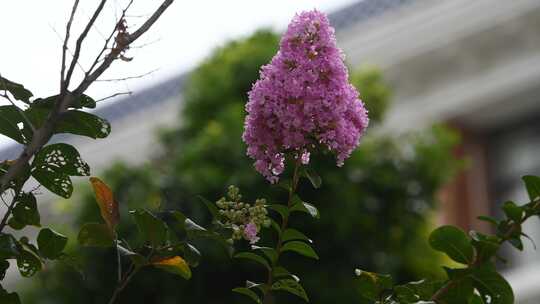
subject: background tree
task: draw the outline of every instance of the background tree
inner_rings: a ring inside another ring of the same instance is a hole
[[[452,132],[441,126],[417,133],[395,137],[368,134],[359,150],[354,153],[341,170],[335,170],[335,162],[331,156],[316,155],[313,163],[325,182],[317,192],[304,191],[303,198],[317,206],[323,216],[316,223],[306,220],[303,229],[313,240],[320,257],[318,262],[295,260],[294,271],[303,274],[303,285],[310,293],[311,300],[316,303],[351,303],[359,301],[351,266],[360,265],[364,268],[394,274],[398,280],[411,279],[419,275],[437,276],[438,256],[428,248],[426,240],[431,212],[436,206],[436,192],[461,164],[450,153],[458,139]],[[238,185],[246,198],[266,197],[271,201],[284,200],[283,193],[269,188],[264,178],[254,172],[251,161],[245,154],[245,146],[241,139],[247,94],[257,77],[260,66],[268,62],[277,49],[278,37],[270,31],[258,31],[250,37],[231,42],[218,49],[190,75],[190,80],[183,91],[183,102],[179,126],[163,132],[161,136],[165,152],[149,166],[133,167],[118,165],[108,170],[103,178],[113,187],[122,208],[146,207],[155,209],[158,200],[162,209],[176,208],[203,223],[210,219],[197,198],[198,194],[215,201],[222,196],[228,184]],[[202,262],[190,281],[186,282],[151,269],[144,269],[119,299],[119,303],[178,303],[234,303],[247,300],[231,293],[232,288],[242,284],[246,277],[262,279],[256,268],[229,259],[223,248],[213,243],[199,242],[198,246],[204,254]],[[92,260],[95,267],[84,269],[84,277],[62,266],[52,268],[44,272],[43,279],[25,294],[28,303],[103,303],[113,288],[115,275],[114,251],[79,251],[84,260]],[[380,74],[375,69],[367,69],[352,76],[375,123],[382,117],[390,96]],[[93,196],[89,193],[80,197],[81,210],[74,225],[99,218]],[[136,241],[134,223],[122,222],[119,229],[130,241]],[[288,297],[287,303],[295,302]]]

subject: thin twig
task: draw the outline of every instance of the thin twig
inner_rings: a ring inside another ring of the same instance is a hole
[[[101,64],[83,80],[77,89],[75,89],[74,93],[79,94],[83,92],[87,89],[89,85],[99,78],[103,73],[112,63],[117,57],[123,49],[114,49],[111,53],[107,55]],[[142,36],[145,32],[149,30],[151,26],[155,23],[164,12],[175,0],[165,0],[156,10],[148,20],[142,25],[133,33],[128,35],[125,40],[125,45],[128,46]]]
[[[93,70],[97,65],[99,63],[105,59],[101,57],[105,51],[110,49],[112,49],[108,47],[110,41],[114,36],[114,35],[117,31],[119,26],[123,21],[125,17],[126,13],[131,6],[133,2],[133,0],[131,0],[122,11],[122,13],[120,17],[116,23],[113,29],[109,35],[105,40],[104,46],[102,48],[94,60],[89,69],[85,74],[85,77],[89,77],[88,76]]]
[[[5,200],[3,196],[3,193],[1,193],[0,196],[0,198],[4,205],[8,208],[9,208],[9,205]]]
[[[116,300],[118,296],[128,284],[135,275],[140,269],[141,267],[137,266],[132,262],[129,268],[124,276],[117,285],[108,303],[109,304],[113,304]],[[149,261],[152,257],[154,253],[154,252],[153,248],[147,256],[146,255],[146,260]]]
[[[154,69],[154,70],[147,72],[143,74],[121,78],[103,79],[97,79],[96,82],[112,82],[123,81],[127,80],[143,78],[144,77],[154,73],[155,72],[159,70],[160,69]]]
[[[88,33],[97,19],[101,12],[107,0],[101,0],[97,8],[80,35],[77,40],[75,49],[73,59],[70,65],[64,80],[65,83],[63,92],[65,92],[69,86],[76,62],[77,62],[80,56],[82,45]]]
[[[65,79],[66,57],[66,53],[68,49],[68,43],[70,35],[71,27],[79,2],[79,0],[75,0],[74,4],[72,8],[71,14],[66,26],[66,33],[62,49],[61,73],[60,86],[60,91],[63,91],[67,89],[67,88],[62,87],[65,85]]]
[[[130,91],[128,92],[122,92],[116,93],[106,97],[96,100],[96,103],[99,102],[109,99],[119,96],[124,95],[130,95],[133,93]]]
[[[59,32],[54,27],[50,22],[49,25],[49,26],[56,35],[62,44],[63,43],[64,43],[62,38]],[[80,63],[81,62],[77,61],[77,65],[82,72],[85,73],[86,73],[85,69],[84,68]],[[67,47],[67,51],[71,57],[72,59],[74,55],[73,53],[69,47]]]
[[[138,49],[143,48],[150,45],[157,43],[161,41],[161,38],[160,38],[149,42],[141,44],[142,45],[130,46],[130,49]]]
[[[61,114],[66,111],[72,101],[82,95],[90,85],[106,71],[117,57],[118,53],[112,52],[106,56],[103,61],[95,70],[90,73],[86,74],[84,78],[72,93],[68,89],[70,80],[73,72],[74,66],[79,58],[82,44],[89,30],[99,15],[106,0],[102,0],[94,15],[78,38],[73,60],[65,77],[63,89],[52,110],[39,129],[36,130],[31,140],[19,156],[0,179],[0,193],[2,193],[7,189],[10,182],[17,177],[28,163],[31,158],[48,142],[53,134],[57,121]],[[162,4],[157,8],[149,19],[124,41],[124,47],[127,47],[148,31],[151,27],[175,0],[164,0]],[[9,209],[5,216],[9,216],[11,212],[11,208]],[[1,232],[5,225],[0,227]]]
[[[11,214],[11,213],[20,194],[21,190],[19,187],[18,189],[14,190],[14,194],[11,202],[8,207],[8,208],[3,217],[1,222],[0,223],[0,232],[3,231],[3,230],[7,223],[8,219]]]
[[[123,290],[135,275],[135,274],[139,271],[140,267],[130,267],[131,271],[127,273],[126,274],[120,283],[115,289],[108,303],[113,304],[116,300],[121,291]]]

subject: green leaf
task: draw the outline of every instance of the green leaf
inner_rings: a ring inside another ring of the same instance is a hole
[[[246,296],[248,297],[257,303],[261,304],[261,301],[258,295],[253,291],[248,288],[241,287],[237,287],[237,288],[232,289],[232,291]]]
[[[54,132],[55,134],[66,133],[84,136],[96,139],[99,138],[105,138],[111,133],[111,127],[108,121],[93,114],[78,110],[70,110],[63,113],[57,123]],[[32,106],[24,112],[35,127],[41,127],[46,120],[51,110],[51,107],[37,106]]]
[[[178,256],[167,258],[154,261],[152,263],[153,266],[159,269],[161,269],[174,274],[182,276],[184,279],[189,280],[192,274],[191,270],[186,262],[182,257]]]
[[[278,257],[278,254],[275,248],[262,246],[252,245],[251,248],[253,250],[260,251],[271,261],[276,261]]]
[[[95,139],[107,137],[111,131],[111,126],[108,121],[95,115],[85,112],[77,110],[70,110],[63,115],[61,120],[58,123],[55,129],[55,133],[67,133],[90,137]]]
[[[26,227],[26,225],[22,223],[17,221],[14,217],[11,217],[8,221],[7,223],[12,229],[17,230],[21,230]]]
[[[235,258],[242,259],[247,259],[255,262],[263,266],[267,269],[271,269],[271,268],[267,260],[264,258],[256,254],[248,252],[242,252],[235,255],[234,256]]]
[[[381,295],[384,291],[393,288],[393,281],[390,275],[384,275],[371,272],[364,271],[357,269],[356,272],[356,278],[355,282],[357,282],[358,290],[361,296],[365,297],[366,299],[375,301],[379,300]]]
[[[31,166],[40,170],[50,170],[63,173],[70,176],[90,176],[90,168],[88,164],[84,162],[76,148],[68,144],[62,143],[57,143],[55,144],[47,145],[37,154]]]
[[[282,252],[291,251],[298,253],[307,257],[315,259],[319,259],[318,255],[316,253],[311,246],[303,242],[297,241],[293,241],[286,243],[281,249]]]
[[[540,177],[536,176],[528,175],[527,176],[523,176],[522,178],[525,184],[529,197],[531,201],[535,201],[539,196],[540,198]]]
[[[26,103],[30,103],[30,99],[33,95],[32,92],[31,92],[22,85],[18,83],[13,82],[7,79],[0,76],[0,90],[4,91],[8,91],[16,100],[20,100]]]
[[[197,267],[199,263],[201,258],[201,254],[200,252],[197,248],[192,245],[188,243],[187,243],[183,245],[184,258],[188,263],[189,265],[193,267]]]
[[[138,253],[136,253],[120,245],[116,245],[118,250],[121,255],[129,258],[135,266],[140,267],[142,267],[148,264],[148,262],[146,258],[142,255]]]
[[[0,106],[0,133],[12,139],[21,144],[25,144],[26,140],[18,126],[18,123],[22,122],[22,118],[19,112],[15,106],[9,105]]]
[[[473,256],[473,248],[468,237],[463,231],[456,227],[452,226],[442,226],[432,232],[429,238],[429,244],[434,249],[446,253],[450,258],[459,263],[468,264],[472,262]]]
[[[50,191],[64,198],[70,198],[73,192],[73,187],[72,182],[69,176],[60,172],[53,171],[39,170],[33,170],[32,175],[39,183]]]
[[[477,219],[487,222],[488,222],[496,226],[500,223],[495,219],[495,218],[487,216],[478,216]]]
[[[84,277],[84,271],[83,269],[84,267],[82,259],[78,256],[73,254],[69,254],[63,253],[58,257],[58,261],[65,266],[70,268],[75,271],[82,277]]]
[[[276,186],[283,189],[287,191],[290,191],[292,184],[291,180],[289,179],[280,179]]]
[[[288,217],[289,215],[289,210],[286,206],[278,204],[272,204],[265,207],[274,211],[275,211],[280,214],[281,218],[284,219]]]
[[[403,286],[407,291],[404,292],[412,291],[417,298],[416,302],[420,300],[422,301],[426,301],[430,300],[433,294],[440,288],[442,284],[441,282],[424,280],[419,280],[421,281],[412,282],[399,286],[394,287],[396,291],[399,289],[403,291],[405,289],[401,289]]]
[[[403,286],[395,286],[394,291],[395,295],[399,301],[399,303],[415,303],[421,300],[419,295],[417,295],[415,291],[411,288],[406,285],[401,285]]]
[[[42,264],[40,260],[36,255],[29,251],[22,250],[17,257],[17,265],[22,276],[25,277],[30,277],[36,274],[42,268]]]
[[[45,228],[40,231],[37,240],[39,251],[43,257],[50,259],[56,259],[61,254],[65,247],[67,243],[68,239],[67,237],[49,228]]]
[[[521,241],[520,237],[516,237],[508,239],[508,242],[514,247],[520,251],[523,251],[524,248],[522,240]]]
[[[475,231],[472,231],[469,233],[472,239],[472,244],[476,250],[477,260],[485,261],[494,256],[500,247],[499,238],[495,236],[491,236],[480,233]]]
[[[274,220],[272,219],[270,219],[271,227],[275,230],[278,235],[282,235],[280,234],[282,233],[280,225]]]
[[[319,211],[318,211],[316,207],[306,202],[303,202],[296,194],[293,198],[293,202],[294,204],[290,209],[291,213],[296,211],[301,212],[303,212],[309,214],[313,217],[319,219],[320,217]]]
[[[0,285],[0,303],[5,304],[21,304],[20,298],[19,297],[17,293],[9,293],[4,289]]]
[[[73,146],[62,143],[47,145],[36,156],[32,164],[33,169],[32,176],[41,184],[53,193],[65,198],[69,198],[73,191],[73,187],[70,176],[88,176],[90,173],[90,169],[87,163],[82,160],[79,153]]]
[[[288,270],[281,266],[277,266],[273,268],[273,273],[272,273],[274,278],[284,278],[282,277],[292,278],[295,276],[288,271]]]
[[[35,245],[31,244],[28,238],[29,237],[24,236],[19,239],[19,245],[23,247],[22,248],[27,250],[33,253],[37,256],[40,256],[40,253],[38,249]]]
[[[309,167],[306,167],[303,171],[303,175],[305,175],[309,180],[314,188],[316,189],[320,188],[320,187],[322,183],[322,179],[315,170]]]
[[[473,269],[471,276],[473,280],[474,287],[478,290],[485,301],[489,298],[491,299],[489,303],[494,304],[514,304],[514,296],[512,288],[509,284],[501,275],[497,273],[492,263],[487,263],[477,268]]]
[[[296,280],[292,279],[284,279],[276,282],[272,284],[271,290],[276,291],[282,291],[290,293],[297,296],[301,298],[307,302],[309,302],[309,299],[305,291],[301,285]]]
[[[186,216],[182,213],[178,211],[174,210],[175,211],[171,211],[165,212],[160,214],[160,219],[161,217],[172,232],[173,232],[177,239],[181,241],[187,239],[186,222]]]
[[[264,293],[265,291],[268,287],[268,285],[263,283],[258,283],[252,282],[248,280],[247,282],[246,280],[246,288],[251,289],[258,289],[260,292]]]
[[[18,248],[16,239],[10,234],[0,233],[0,259],[4,260],[5,259],[15,258],[15,257],[19,255],[19,250]]]
[[[485,304],[485,303],[481,297],[482,296],[480,296],[476,294],[475,293],[471,299],[468,304]]]
[[[20,229],[27,225],[30,225],[40,227],[40,216],[39,212],[37,208],[37,204],[35,196],[31,193],[21,193],[18,198],[15,206],[12,212],[12,217],[9,222],[10,227],[18,230],[14,225],[18,225],[22,226]]]
[[[262,252],[269,260],[273,262],[277,260],[278,256],[278,255],[277,251],[273,248],[269,247],[263,247],[255,245],[253,245],[251,246],[252,250],[257,250]]]
[[[81,96],[75,99],[69,107],[79,109],[84,107],[87,108],[95,108],[96,104],[95,100],[88,96],[83,93]],[[56,95],[45,98],[40,98],[36,99],[32,102],[32,106],[36,106],[43,107],[51,109],[57,101],[59,95]]]
[[[73,105],[76,108],[83,107],[90,108],[92,109],[96,107],[96,101],[92,98],[84,94],[82,94],[79,98]]]
[[[143,237],[144,240],[150,242],[153,247],[157,247],[165,242],[167,235],[167,228],[164,222],[156,217],[148,211],[140,209],[140,210],[131,211],[131,213],[134,218],[138,228]]]
[[[185,221],[185,228],[187,232],[188,236],[189,239],[206,238],[215,239],[213,240],[218,240],[221,238],[220,235],[212,231],[210,231],[199,225],[192,220],[188,218]]]
[[[24,185],[30,176],[30,165],[27,164],[29,163],[25,163],[22,168],[20,172],[12,181],[8,183],[7,188],[7,189],[11,189],[10,188],[14,190],[21,189]],[[13,163],[12,161],[2,161],[4,162],[0,162],[0,176],[1,176],[7,172]]]
[[[214,219],[219,218],[219,213],[218,209],[215,204],[211,202],[205,198],[199,195],[197,197],[200,201],[204,203],[206,207],[211,214]]]
[[[114,239],[108,226],[104,224],[94,223],[85,223],[79,232],[78,239],[79,243],[83,246],[96,247],[112,247],[114,244]]]
[[[289,228],[285,230],[282,236],[282,241],[285,242],[293,240],[298,240],[305,241],[311,243],[313,242],[306,236],[306,235],[301,232],[297,230],[292,228]]]
[[[507,217],[515,222],[520,222],[523,216],[523,209],[515,204],[515,203],[511,201],[508,201],[503,204],[502,208],[504,212]]]
[[[6,260],[1,260],[0,263],[0,281],[2,281],[5,277],[6,272],[8,269],[10,265],[10,263]]]
[[[467,277],[461,279],[456,281],[456,282],[441,299],[441,303],[447,303],[451,304],[456,303],[456,304],[461,303],[468,303],[472,298],[474,294],[474,290],[473,286],[472,279]]]

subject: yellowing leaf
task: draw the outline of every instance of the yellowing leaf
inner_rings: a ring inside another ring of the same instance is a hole
[[[100,208],[102,218],[104,219],[108,226],[112,231],[119,222],[120,219],[118,203],[114,198],[114,196],[110,188],[102,181],[98,178],[94,177],[90,177],[90,181],[93,187],[97,202]]]
[[[186,262],[182,257],[178,256],[167,258],[154,261],[152,264],[155,267],[166,271],[175,274],[182,276],[185,279],[191,279],[191,272],[190,268]]]

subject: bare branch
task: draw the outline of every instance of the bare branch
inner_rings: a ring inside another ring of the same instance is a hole
[[[0,223],[0,231],[3,231],[3,229],[6,225],[10,215],[21,192],[21,189],[16,189],[18,190],[14,190],[14,194],[12,200],[8,206],[7,205],[7,210],[2,219]]]
[[[62,113],[65,112],[74,99],[82,95],[88,87],[104,73],[110,66],[114,60],[118,59],[118,55],[147,31],[148,31],[164,12],[175,0],[165,0],[146,22],[132,34],[127,34],[122,45],[118,45],[106,56],[98,67],[90,73],[85,74],[84,78],[77,88],[72,92],[68,90],[70,80],[76,63],[79,58],[82,44],[87,34],[102,10],[106,0],[101,0],[100,4],[89,22],[77,40],[74,56],[64,80],[63,90],[60,94],[51,112],[39,129],[36,130],[30,142],[16,160],[10,165],[8,170],[0,179],[0,193],[3,193],[8,187],[10,182],[20,174],[24,167],[39,150],[49,141],[53,134],[57,122]],[[0,232],[4,228],[5,224],[0,224]],[[11,207],[6,214],[11,214]]]
[[[78,60],[80,56],[80,52],[81,50],[82,44],[93,25],[100,14],[107,0],[101,0],[100,3],[81,34],[80,35],[77,40],[74,54],[73,59],[70,65],[66,76],[64,82],[64,90],[61,92],[65,92],[68,88],[74,70],[75,64]]]
[[[130,95],[133,93],[130,91],[126,92],[122,92],[116,93],[106,97],[96,100],[96,102],[99,102],[109,99],[119,96],[126,95]]]
[[[4,194],[2,193],[0,193],[0,198],[3,204],[9,209],[9,204],[5,201],[4,196]]]
[[[160,6],[145,23],[141,26],[134,33],[130,35],[131,39],[130,43],[134,42],[136,40],[146,32],[150,29],[150,28],[158,19],[168,7],[172,4],[174,0],[165,0]]]
[[[60,42],[61,40],[62,44],[64,40],[55,28],[49,22],[49,26],[57,36]],[[83,73],[87,73],[86,72],[84,68],[80,63],[78,60],[76,63],[77,65]],[[74,55],[70,48],[68,47],[67,46],[67,51],[71,57],[72,59],[74,56]]]
[[[71,14],[66,26],[66,33],[62,49],[61,73],[61,77],[60,90],[63,91],[68,88],[64,88],[65,83],[65,79],[66,57],[66,52],[68,48],[68,43],[70,35],[71,26],[79,3],[79,0],[75,0],[74,4],[72,8]]]
[[[113,82],[124,81],[134,79],[138,79],[152,74],[158,70],[160,69],[154,69],[154,70],[147,72],[143,74],[121,78],[103,79],[98,79],[94,82]]]
[[[123,10],[121,15],[119,19],[117,21],[112,31],[106,39],[103,47],[99,54],[97,55],[88,72],[86,72],[85,77],[89,77],[88,76],[93,70],[97,64],[103,61],[101,57],[106,50],[110,49],[112,49],[108,47],[110,41],[114,36],[114,35],[117,31],[120,25],[124,20],[127,11],[131,6],[133,2],[133,0],[131,0]]]
[[[148,20],[136,30],[133,34],[129,34],[124,43],[125,45],[122,47],[118,47],[112,50],[105,58],[101,64],[94,71],[89,74],[85,78],[78,87],[74,91],[75,94],[82,94],[89,86],[92,83],[99,78],[105,70],[107,70],[112,63],[117,57],[124,48],[128,46],[135,41],[147,31],[150,29],[150,28],[158,19],[164,12],[175,0],[165,0],[156,10]]]
[[[130,49],[139,49],[153,44],[157,43],[161,41],[161,38],[160,38],[149,42],[141,44],[142,45],[130,46]]]

